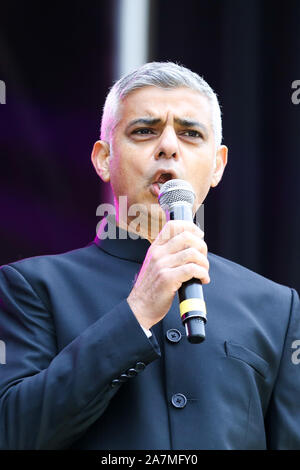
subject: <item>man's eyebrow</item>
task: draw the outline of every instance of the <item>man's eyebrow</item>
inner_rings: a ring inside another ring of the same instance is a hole
[[[197,127],[201,129],[206,133],[208,133],[208,130],[206,126],[198,121],[192,119],[186,118],[175,118],[174,120],[176,124],[178,124],[183,127],[189,127],[187,128]]]
[[[190,128],[196,127],[200,129],[207,135],[209,134],[207,127],[203,124],[196,120],[188,118],[175,118],[174,120],[176,124],[178,124],[183,127]],[[140,117],[129,122],[128,126],[127,124],[127,129],[135,125],[144,125],[153,126],[158,124],[162,122],[163,121],[159,118],[149,117]]]
[[[131,121],[130,121],[127,127],[128,128],[138,124],[149,125],[155,125],[161,122],[161,120],[160,118],[142,117],[140,118],[135,119]]]

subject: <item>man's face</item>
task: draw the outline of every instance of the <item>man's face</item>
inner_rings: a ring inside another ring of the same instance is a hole
[[[221,178],[226,162],[227,150],[224,145],[217,149],[215,145],[210,104],[206,97],[195,91],[185,87],[165,89],[150,86],[136,90],[127,96],[122,102],[119,109],[119,120],[113,132],[112,139],[106,161],[108,168],[108,177],[106,181],[110,179],[115,198],[126,195],[128,199],[128,207],[136,203],[145,205],[150,211],[150,206],[157,203],[158,189],[158,182],[162,183],[171,178],[185,179],[193,186],[196,196],[194,209],[197,209],[204,200],[211,186],[216,186]],[[157,212],[161,210],[157,205]],[[214,166],[216,157],[216,169]]]

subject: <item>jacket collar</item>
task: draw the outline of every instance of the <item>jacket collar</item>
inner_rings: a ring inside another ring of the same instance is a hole
[[[132,232],[129,232],[117,226],[114,216],[109,215],[101,222],[100,227],[93,242],[102,250],[116,257],[139,263],[143,262],[147,251],[150,246],[150,243],[147,239],[140,237]]]

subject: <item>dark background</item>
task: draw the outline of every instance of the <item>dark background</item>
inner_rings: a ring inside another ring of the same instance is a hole
[[[222,106],[224,143],[229,147],[229,160],[222,183],[210,192],[205,203],[205,238],[210,251],[230,259],[278,282],[300,290],[299,255],[300,223],[299,218],[300,196],[300,107],[291,102],[292,82],[300,78],[300,0],[275,1],[261,0],[151,0],[151,59],[177,61],[202,75],[218,94]],[[0,79],[6,82],[6,105],[0,105],[0,146],[1,166],[0,189],[0,265],[29,256],[57,253],[86,245],[94,238],[97,221],[96,209],[99,204],[108,200],[107,188],[101,183],[90,162],[90,155],[94,141],[98,139],[102,105],[114,75],[115,47],[115,18],[116,0],[72,1],[46,3],[15,1],[2,3],[0,9]]]

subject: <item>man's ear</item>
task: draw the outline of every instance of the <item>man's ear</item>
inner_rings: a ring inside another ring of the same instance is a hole
[[[211,183],[211,187],[216,187],[221,180],[227,163],[228,148],[224,145],[221,145],[218,149],[216,153],[215,167],[214,170]]]
[[[94,167],[97,173],[101,178],[105,182],[109,182],[110,178],[109,164],[110,150],[109,144],[107,142],[100,140],[95,142],[92,152],[91,159]]]

